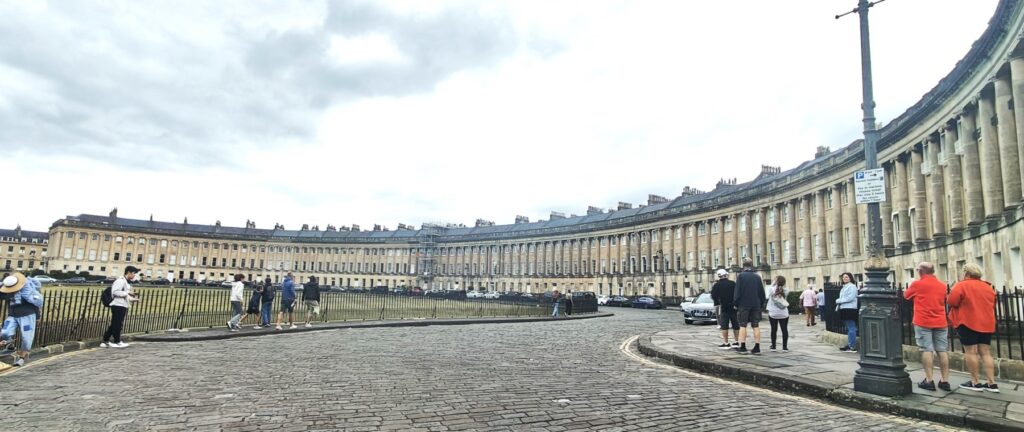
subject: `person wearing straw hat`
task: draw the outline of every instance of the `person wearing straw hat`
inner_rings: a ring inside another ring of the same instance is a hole
[[[8,315],[5,319],[0,334],[0,351],[13,349],[13,339],[17,331],[21,330],[21,349],[14,354],[14,366],[23,366],[28,357],[33,343],[37,320],[44,302],[44,298],[40,291],[41,285],[37,280],[28,278],[21,273],[15,273],[5,277],[0,285],[0,294],[8,304]]]

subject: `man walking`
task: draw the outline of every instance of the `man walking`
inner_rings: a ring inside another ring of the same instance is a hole
[[[282,322],[286,312],[288,315],[288,321],[291,325],[291,329],[297,328],[293,321],[294,305],[296,298],[292,273],[288,272],[284,279],[282,286],[280,310],[278,316],[276,330],[282,330]]]
[[[819,321],[825,323],[825,296],[823,288],[819,289],[816,295],[816,301],[818,306]],[[827,326],[827,322],[825,325]]]
[[[737,309],[737,320],[740,328],[739,333],[740,346],[737,350],[743,354],[747,353],[746,342],[746,332],[748,324],[752,328],[754,345],[750,352],[752,354],[760,354],[760,332],[759,325],[762,315],[762,305],[766,304],[767,299],[763,282],[761,278],[753,269],[753,261],[749,258],[743,258],[743,270],[737,277],[734,295],[734,304]]]
[[[552,291],[552,297],[551,295],[553,309],[552,318],[557,318],[559,314],[559,307],[560,295],[559,291],[556,289]]]
[[[711,292],[711,296],[714,303],[718,309],[717,318],[723,341],[719,348],[722,349],[727,349],[731,347],[739,347],[739,325],[737,321],[736,311],[733,301],[736,283],[728,279],[728,272],[724,269],[719,269],[716,273],[718,279],[712,287]],[[730,346],[729,339],[729,335],[730,327],[733,333],[733,342]]]
[[[815,318],[817,311],[818,304],[817,300],[817,296],[813,289],[813,285],[808,285],[806,290],[801,294],[800,299],[802,306],[804,307],[806,326],[812,326],[816,325]]]
[[[263,282],[263,287],[261,295],[261,320],[260,325],[254,328],[268,327],[270,326],[273,301],[275,297],[275,290],[269,276],[267,276]]]
[[[304,326],[308,328],[312,326],[312,320],[320,315],[320,304],[319,306],[320,294],[317,276],[310,276],[304,286],[303,293],[303,302],[307,311],[307,318]]]
[[[952,390],[948,381],[949,373],[948,342],[948,328],[945,312],[946,284],[934,277],[934,264],[927,262],[921,262],[917,268],[919,279],[911,283],[904,293],[905,299],[913,301],[913,323],[917,345],[921,352],[921,361],[924,368],[925,379],[917,385],[922,389],[936,391],[936,385],[933,379],[933,353],[937,353],[939,358],[941,379],[937,387],[947,392]]]
[[[36,323],[45,300],[40,292],[41,283],[33,278],[27,278],[21,273],[14,273],[13,275],[5,276],[0,285],[0,297],[7,302],[7,316],[4,320],[0,334],[0,353],[9,350],[15,350],[13,366],[23,366],[28,359],[33,342],[36,329]],[[13,345],[13,338],[20,329],[21,333],[21,349],[17,350]]]
[[[112,285],[111,290],[112,300],[110,303],[111,315],[111,322],[104,334],[102,343],[100,345],[101,348],[124,348],[130,346],[122,342],[121,335],[125,318],[132,303],[139,301],[138,295],[133,290],[129,282],[136,279],[139,269],[133,266],[126,266],[123,276],[118,278]]]

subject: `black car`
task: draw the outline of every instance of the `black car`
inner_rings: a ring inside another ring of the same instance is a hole
[[[194,279],[188,278],[184,279],[179,279],[178,284],[184,286],[198,286],[200,285],[198,281]]]
[[[611,296],[607,301],[605,305],[611,307],[611,306],[620,307],[632,307],[632,300],[626,297],[622,296]]]
[[[363,293],[367,292],[367,290],[363,288],[357,287],[350,287],[352,288],[347,288],[346,291],[350,293]]]
[[[404,288],[398,287],[400,288],[396,288],[390,293],[393,295],[408,295],[408,291]]]
[[[223,281],[219,280],[211,279],[209,279],[203,282],[203,286],[214,287],[220,287]]]
[[[72,284],[79,284],[86,283],[86,280],[87,281],[85,277],[74,277],[66,279],[62,282]]]
[[[378,286],[370,289],[370,293],[379,294],[387,294],[389,290],[386,286]]]
[[[664,309],[665,307],[661,301],[655,298],[647,296],[641,296],[632,301],[632,308],[653,309]]]
[[[169,285],[170,281],[165,278],[161,277],[151,281],[151,284],[156,285]]]

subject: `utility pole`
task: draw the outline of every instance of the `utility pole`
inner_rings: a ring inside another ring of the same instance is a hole
[[[858,203],[867,202],[868,256],[865,263],[866,285],[859,295],[860,303],[858,328],[860,336],[860,368],[855,372],[854,390],[878,395],[889,396],[906,395],[912,393],[912,384],[903,361],[902,352],[900,306],[893,286],[888,282],[889,264],[882,249],[881,220],[879,201],[886,200],[884,196],[873,199],[869,198]],[[869,37],[868,13],[870,8],[885,1],[859,0],[858,7],[846,13],[835,16],[836,20],[852,13],[859,14],[860,24],[863,98],[862,107],[863,112],[865,171],[857,173],[857,181],[866,176],[876,175],[876,181],[884,181],[884,172],[878,172],[877,151],[878,133],[875,121]]]

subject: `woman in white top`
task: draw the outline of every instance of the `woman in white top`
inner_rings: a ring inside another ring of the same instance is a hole
[[[770,286],[771,290],[771,294],[767,303],[767,307],[771,328],[771,350],[776,350],[777,333],[780,327],[782,332],[782,351],[788,351],[788,336],[789,304],[786,298],[789,292],[788,288],[785,287],[786,280],[782,275],[775,278],[774,284]]]
[[[242,307],[244,284],[242,281],[245,275],[239,274],[234,275],[234,282],[232,283],[230,301],[233,317],[226,323],[230,331],[236,331],[241,328],[239,323],[242,316]]]

